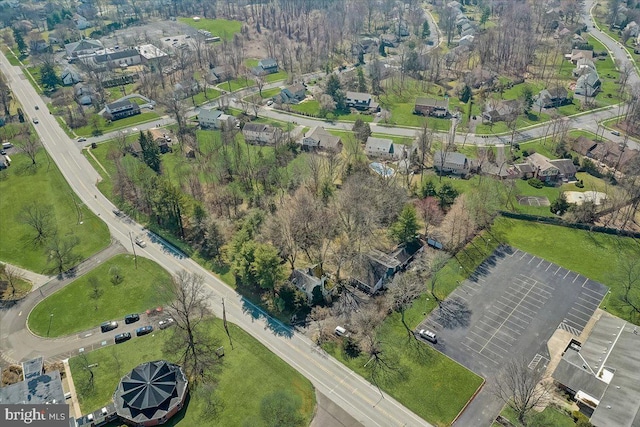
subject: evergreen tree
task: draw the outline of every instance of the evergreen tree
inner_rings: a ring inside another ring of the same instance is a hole
[[[357,83],[358,91],[361,92],[366,92],[367,90],[366,80],[364,74],[362,67],[357,68]]]
[[[379,46],[379,52],[380,56],[385,57],[387,56],[385,49],[385,46],[382,42]]]
[[[426,19],[423,23],[421,36],[424,40],[425,39],[430,36],[431,32],[430,30],[429,23]]]
[[[418,230],[417,214],[415,207],[411,204],[405,205],[396,222],[391,227],[390,232],[392,237],[400,244],[411,242],[415,240]]]
[[[459,193],[451,184],[445,182],[439,190],[437,194],[440,204],[441,208],[445,209],[451,206],[454,202]]]
[[[141,131],[140,134],[139,141],[142,151],[143,159],[145,163],[153,170],[157,173],[160,173],[161,166],[160,153],[159,147],[154,142],[150,132],[145,133]]]
[[[534,95],[532,90],[530,86],[529,85],[525,85],[522,89],[521,93],[523,100],[524,108],[524,112],[527,113],[530,111],[533,105],[534,99]]]
[[[24,39],[21,32],[15,29],[13,29],[13,31],[14,39],[17,45],[18,50],[21,54],[25,54],[27,52],[28,48]]]
[[[465,84],[460,93],[460,101],[464,103],[466,103],[471,99],[472,95],[472,91],[469,85]]]
[[[41,66],[40,71],[41,76],[40,77],[40,82],[46,90],[53,91],[59,84],[60,86],[61,81],[54,69],[53,64],[46,63]]]

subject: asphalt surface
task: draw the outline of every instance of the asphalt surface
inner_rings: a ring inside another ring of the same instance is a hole
[[[438,339],[435,348],[486,379],[487,383],[458,420],[455,426],[489,426],[504,404],[491,393],[491,385],[509,360],[523,358],[529,362],[531,368],[544,367],[549,360],[546,344],[556,329],[563,329],[579,336],[607,292],[607,287],[536,256],[508,247],[501,247],[482,263],[470,278],[459,286],[417,329],[426,328],[436,332]]]
[[[272,318],[224,284],[219,279],[190,259],[182,256],[161,241],[148,242],[146,249],[136,251],[139,255],[153,260],[172,273],[185,270],[203,275],[209,290],[211,307],[215,314],[221,317],[222,313],[221,300],[225,298],[227,319],[242,328],[311,381],[316,389],[345,410],[360,423],[367,426],[427,426],[431,425],[385,394],[380,400],[380,394],[376,387],[334,359],[316,350],[315,344],[302,334]],[[129,234],[138,235],[146,232],[140,224],[124,221],[113,215],[114,205],[96,189],[100,177],[75,144],[63,131],[53,116],[41,110],[36,111],[33,106],[42,104],[42,100],[32,87],[20,68],[11,66],[3,53],[0,57],[0,68],[6,77],[15,97],[20,101],[28,118],[39,117],[40,123],[34,126],[45,147],[67,181],[85,205],[104,220],[110,231],[113,240],[120,242],[126,249],[130,245]],[[13,348],[12,359],[21,360],[33,353],[51,357],[51,340],[39,339],[29,349],[22,346]],[[6,324],[3,318],[2,327]]]

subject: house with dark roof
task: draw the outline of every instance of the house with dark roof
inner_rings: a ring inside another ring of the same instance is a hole
[[[597,72],[595,70],[581,76],[578,80],[575,87],[574,91],[575,95],[579,95],[588,97],[592,97],[596,96],[599,91],[601,87],[601,81]]]
[[[261,76],[271,74],[278,73],[278,65],[276,60],[272,58],[266,58],[259,61],[258,65],[252,69],[252,73],[257,76]]]
[[[557,108],[566,104],[570,102],[570,99],[568,97],[568,91],[563,87],[558,86],[550,89],[545,89],[540,92],[537,96],[534,103],[537,106],[541,108]]]
[[[379,111],[379,105],[373,98],[370,94],[357,92],[347,91],[345,95],[345,103],[347,107],[356,109],[364,111],[372,111],[376,112]]]
[[[584,59],[593,60],[593,51],[589,50],[573,49],[571,53],[567,55],[568,58],[575,66],[580,59]]]
[[[82,81],[82,79],[80,75],[70,67],[67,67],[62,71],[61,76],[61,80],[63,85],[68,86],[74,85]]]
[[[285,104],[296,104],[301,101],[305,99],[306,95],[306,87],[299,83],[285,87],[281,90],[280,95],[281,102]]]
[[[370,157],[373,157],[385,159],[399,159],[401,151],[396,149],[394,145],[392,140],[384,138],[378,138],[369,136],[367,139],[365,146],[365,154]]]
[[[105,117],[111,120],[116,120],[135,115],[140,114],[140,110],[139,105],[129,99],[124,99],[126,100],[121,100],[105,105]]]
[[[234,74],[231,66],[227,65],[221,65],[211,69],[209,74],[211,83],[218,83],[227,81],[232,79]]]
[[[439,150],[434,153],[433,158],[434,166],[436,170],[442,173],[451,173],[464,176],[469,174],[471,166],[471,162],[464,154],[457,152],[444,152]]]
[[[374,294],[382,288],[386,282],[390,280],[401,267],[401,262],[394,258],[378,250],[373,249],[367,253],[358,255],[352,264],[350,277],[353,285],[370,294]]]
[[[492,86],[497,77],[496,73],[488,69],[477,66],[472,70],[468,72],[465,76],[465,80],[472,88],[477,89],[481,87],[488,87]]]
[[[584,343],[572,339],[565,349],[559,362],[552,375],[553,379],[558,386],[568,392],[582,413],[588,416],[594,426],[634,427],[640,425],[640,350],[640,332],[638,327],[603,311]]]
[[[37,357],[37,358],[23,362],[22,366],[24,379],[22,381],[9,385],[0,388],[0,405],[39,404],[65,404],[65,400],[60,371],[44,372],[43,357]]]
[[[427,116],[432,116],[442,118],[447,117],[449,114],[448,106],[449,102],[448,98],[446,99],[440,100],[433,98],[418,97],[415,102],[414,111],[415,114],[419,114]]]
[[[212,106],[206,106],[199,109],[197,118],[202,129],[210,128],[217,129],[230,129],[233,125],[234,121],[234,117],[226,114]]]
[[[591,72],[596,71],[596,67],[592,60],[586,58],[582,58],[577,61],[576,66],[572,71],[572,75],[577,78],[583,75]]]
[[[340,137],[333,135],[322,127],[316,126],[303,136],[301,142],[303,150],[310,151],[316,150],[341,152],[342,150],[343,144]]]
[[[571,149],[579,154],[587,157],[591,157],[591,152],[597,147],[598,143],[584,136],[580,136],[573,141],[571,145]]]
[[[35,39],[30,41],[29,43],[29,47],[32,52],[43,52],[50,48],[48,44],[44,39],[40,38],[39,39]]]
[[[574,180],[577,170],[571,159],[556,159],[552,160],[538,153],[532,153],[526,158],[526,162],[522,164],[516,164],[515,166],[520,172],[523,177],[527,178],[531,177],[536,178],[542,181],[549,182],[559,180],[567,181]]]
[[[250,144],[267,145],[275,145],[282,137],[282,131],[278,128],[266,124],[258,123],[246,123],[243,128],[242,131],[246,142]]]
[[[617,169],[621,169],[631,160],[638,155],[638,151],[627,147],[624,151],[618,144],[610,141],[605,142],[599,142],[590,152],[590,157],[603,163],[610,167]]]

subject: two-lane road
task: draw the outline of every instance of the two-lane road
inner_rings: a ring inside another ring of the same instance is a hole
[[[376,387],[334,359],[318,351],[309,339],[263,314],[260,318],[245,312],[241,296],[228,287],[212,274],[190,259],[177,257],[160,244],[150,242],[140,254],[155,261],[172,273],[183,269],[203,275],[211,293],[211,307],[218,316],[222,315],[221,298],[225,297],[227,318],[238,325],[310,380],[317,389],[364,425],[369,426],[431,426],[388,395],[382,398]],[[87,207],[102,218],[109,227],[112,237],[126,247],[130,247],[129,233],[136,235],[144,233],[143,227],[138,223],[123,221],[113,215],[111,202],[98,191],[95,185],[100,177],[73,142],[63,131],[53,116],[47,113],[45,108],[35,111],[34,105],[43,106],[43,102],[18,67],[11,66],[5,56],[0,54],[0,69],[7,78],[15,96],[21,103],[29,118],[37,117],[39,121],[35,128],[47,150],[72,188]],[[26,354],[36,350],[46,356],[49,350],[45,340],[33,343],[41,348],[13,349],[13,358],[20,359],[21,350]]]

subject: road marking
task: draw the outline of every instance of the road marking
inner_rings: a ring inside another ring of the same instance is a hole
[[[554,272],[554,277],[558,272],[559,271],[560,271],[562,267],[559,266],[555,273]]]
[[[583,283],[581,287],[584,288],[584,287],[588,281],[590,279],[586,278],[585,277],[585,281]]]
[[[540,263],[541,265],[543,261],[544,263],[544,259],[541,258],[540,261],[536,267],[537,269],[540,265]]]
[[[21,310],[18,314],[18,316],[21,316],[22,315],[22,311]]]

